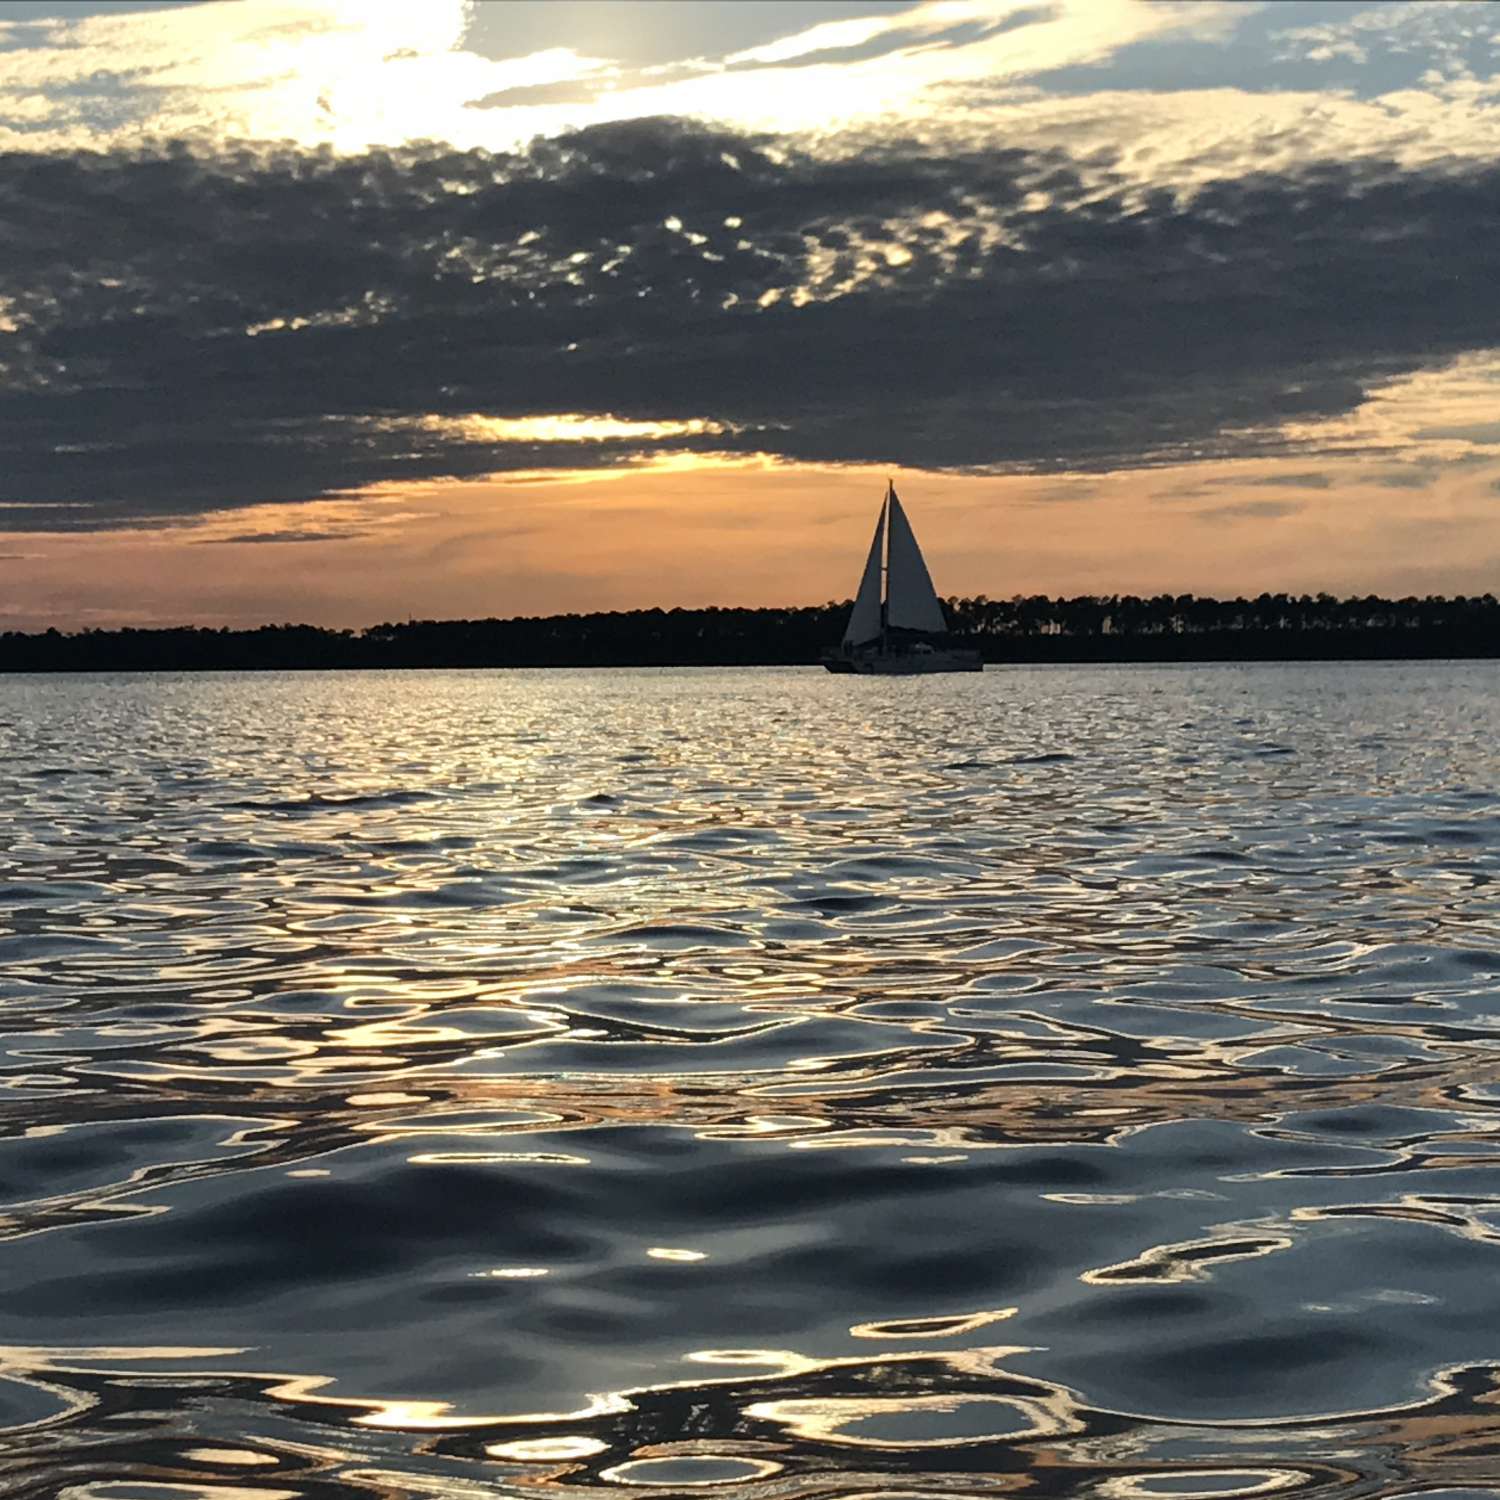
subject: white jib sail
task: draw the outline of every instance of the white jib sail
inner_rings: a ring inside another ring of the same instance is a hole
[[[878,638],[882,631],[881,608],[881,583],[886,515],[883,503],[857,594],[843,640],[845,648],[860,646]]]
[[[929,633],[944,633],[947,628],[942,609],[920,549],[900,502],[892,488],[889,499],[890,548],[888,581],[887,624],[891,627]]]

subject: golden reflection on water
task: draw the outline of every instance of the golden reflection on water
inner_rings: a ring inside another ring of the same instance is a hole
[[[1044,1405],[1009,1396],[967,1395],[913,1396],[902,1399],[856,1399],[792,1400],[757,1403],[746,1408],[747,1415],[783,1425],[795,1436],[813,1440],[895,1449],[948,1447],[956,1443],[980,1443],[1060,1434],[1078,1427],[1064,1415],[1048,1411]],[[881,1423],[899,1425],[899,1419],[955,1415],[969,1418],[972,1426],[960,1436],[915,1437],[871,1436],[853,1429],[867,1423],[878,1429]]]
[[[990,1324],[1014,1316],[1019,1309],[1012,1307],[949,1317],[920,1319],[900,1319],[854,1325],[850,1331],[854,1336],[880,1340],[922,1338],[949,1338],[973,1333]]]
[[[801,673],[139,682],[88,695],[57,683],[3,722],[13,771],[0,805],[18,837],[0,856],[0,1181],[0,1430],[40,1496],[60,1473],[221,1496],[250,1482],[301,1496],[719,1487],[741,1494],[1395,1494],[1482,1478],[1493,1442],[1500,1079],[1500,933],[1489,888],[1500,851],[1500,725],[1482,668],[1453,668],[1452,683],[1366,668],[1359,694],[1317,672],[1006,673],[873,694]]]

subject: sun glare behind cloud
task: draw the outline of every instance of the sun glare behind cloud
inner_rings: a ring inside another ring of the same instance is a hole
[[[682,420],[647,421],[623,419],[608,415],[594,416],[574,413],[509,418],[472,414],[456,416],[433,416],[420,419],[418,425],[423,431],[475,441],[509,443],[588,443],[661,440],[669,438],[720,435],[729,430],[726,424],[702,418]]]
[[[1062,0],[1041,9],[1022,0],[936,0],[872,17],[827,23],[720,59],[683,57],[670,67],[628,69],[606,56],[591,56],[585,36],[522,55],[485,56],[465,45],[474,12],[467,0],[429,0],[417,7],[352,0],[258,0],[250,5],[207,4],[166,10],[1,23],[0,142],[33,147],[170,138],[284,140],[351,151],[423,140],[503,150],[539,134],[649,115],[700,116],[755,128],[820,129],[882,119],[942,118],[939,102],[921,103],[928,90],[1011,80],[1052,69],[1099,62],[1118,48],[1176,31],[1213,37],[1232,11],[1220,0],[1189,6],[1132,0]],[[536,97],[575,84],[563,103]]]

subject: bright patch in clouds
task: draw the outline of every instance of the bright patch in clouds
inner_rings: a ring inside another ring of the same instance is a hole
[[[687,58],[667,67],[628,69],[590,53],[586,36],[513,58],[483,56],[464,45],[472,10],[465,0],[427,0],[410,5],[363,0],[218,0],[176,9],[0,23],[0,142],[35,149],[171,138],[286,140],[352,151],[433,139],[464,147],[507,148],[533,136],[607,121],[663,114],[695,116],[775,129],[811,129],[901,117],[930,89],[1019,79],[1036,72],[1103,60],[1120,47],[1176,32],[1217,36],[1234,13],[1219,0],[1182,5],[1133,0],[937,0],[864,18],[830,22],[720,58]],[[564,85],[578,85],[563,103],[523,102]]]
[[[0,147],[58,150],[160,141],[284,141],[351,152],[432,140],[464,148],[510,149],[532,139],[612,121],[669,116],[711,120],[742,128],[802,132],[874,128],[982,143],[1002,139],[1082,153],[1120,152],[1113,168],[1146,183],[1204,181],[1225,170],[1279,169],[1312,159],[1381,156],[1409,164],[1500,153],[1500,87],[1471,66],[1491,6],[1377,5],[1342,22],[1320,20],[1318,5],[1285,5],[1272,14],[1312,21],[1268,32],[1259,67],[1286,59],[1352,67],[1374,47],[1418,70],[1399,85],[1354,98],[1346,88],[1218,86],[1124,91],[1113,61],[1163,42],[1233,59],[1236,35],[1260,9],[1226,0],[935,0],[827,22],[720,56],[679,57],[644,67],[607,56],[607,41],[559,29],[546,46],[517,55],[485,55],[469,42],[476,16],[504,39],[504,0],[477,12],[467,0],[429,0],[410,5],[367,0],[211,0],[178,8],[0,22]],[[1093,70],[1092,86],[1052,92],[1046,80],[1067,71]]]
[[[470,414],[453,417],[425,417],[417,424],[426,432],[483,442],[518,443],[588,443],[632,441],[636,442],[724,434],[727,425],[702,418],[673,421],[644,421],[623,419],[607,415],[562,414],[509,418]]]
[[[1321,422],[1286,424],[1281,433],[1287,442],[1313,450],[1387,457],[1412,465],[1467,463],[1500,458],[1500,348],[1465,356],[1447,365],[1396,378],[1371,390],[1362,404],[1345,416]]]
[[[125,11],[37,22],[1,22],[0,141],[30,149],[168,137],[291,141],[354,150],[421,139],[471,142],[479,133],[467,103],[494,92],[592,77],[607,66],[564,46],[501,61],[478,56],[461,46],[469,11],[463,0],[425,0],[411,5],[382,0],[248,0],[144,12]]]

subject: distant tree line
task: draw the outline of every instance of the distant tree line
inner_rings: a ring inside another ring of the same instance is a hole
[[[383,623],[358,632],[288,624],[241,630],[187,627],[0,634],[0,671],[253,670],[434,667],[811,664],[842,635],[850,602],[796,608],[655,609],[524,618]],[[978,647],[994,662],[1471,657],[1500,657],[1500,602],[1488,593],[1477,597],[1345,598],[1280,594],[1222,600],[1189,595],[963,598],[946,600],[953,638]]]

